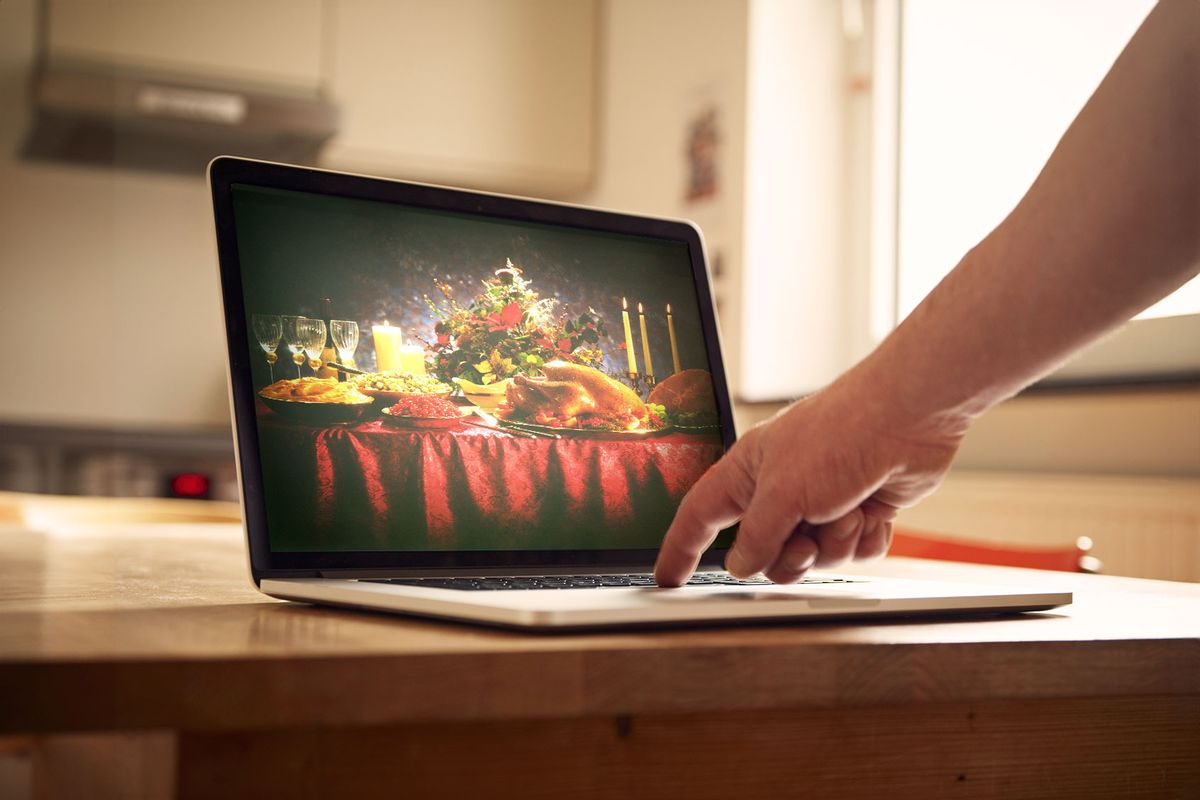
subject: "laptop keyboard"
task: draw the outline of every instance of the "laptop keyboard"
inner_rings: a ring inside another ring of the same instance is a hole
[[[387,584],[461,590],[507,590],[566,589],[612,587],[652,587],[656,585],[652,576],[644,574],[619,574],[615,575],[533,576],[514,577],[370,579],[365,581]],[[770,581],[764,578],[739,579],[725,573],[697,573],[687,582],[687,586],[747,586],[770,585]],[[797,584],[803,585],[826,584],[844,584],[864,582],[843,578],[802,578]]]

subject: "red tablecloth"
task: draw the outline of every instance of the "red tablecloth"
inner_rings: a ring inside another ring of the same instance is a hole
[[[291,422],[264,410],[259,427],[269,519],[274,547],[291,550],[643,548],[658,545],[684,493],[723,452],[719,434],[674,433],[628,440],[578,438],[528,439],[466,425],[448,431],[404,429],[378,418],[356,424],[318,427]]]

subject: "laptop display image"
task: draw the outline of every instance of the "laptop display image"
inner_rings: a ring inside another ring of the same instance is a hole
[[[272,547],[292,551],[558,550],[655,548],[685,492],[724,450],[691,260],[683,242],[550,226],[344,198],[235,185],[232,192],[245,304],[246,350],[268,348],[280,333],[274,366],[262,355],[249,364],[257,397],[255,414]],[[329,344],[350,372],[319,360]]]
[[[663,536],[685,494],[736,440],[702,237],[690,223],[518,198],[224,157],[210,164],[240,481],[252,578],[262,591],[280,598],[548,630],[806,618],[1045,609],[1070,602],[1070,594],[814,574],[793,587],[738,580],[718,570],[735,532],[720,533],[689,586],[659,590],[649,574]]]

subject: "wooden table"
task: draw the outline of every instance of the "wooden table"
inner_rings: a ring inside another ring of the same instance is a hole
[[[220,524],[85,524],[75,521],[32,532],[13,522],[0,531],[0,751],[29,750],[40,795],[225,797],[336,796],[387,789],[407,797],[814,797],[1200,797],[1200,585],[891,559],[866,571],[896,575],[1065,586],[1076,592],[1076,605],[1058,611],[976,621],[948,619],[862,624],[815,624],[562,636],[532,635],[278,602],[257,594],[248,581],[240,527]]]

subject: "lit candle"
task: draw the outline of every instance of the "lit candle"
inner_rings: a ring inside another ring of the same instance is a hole
[[[636,357],[634,349],[629,316],[627,308],[627,300],[623,296],[622,300],[623,312],[623,319],[626,349],[628,361],[629,373],[632,375],[638,373]]]
[[[670,304],[667,304],[667,320],[669,336],[672,354],[674,370],[675,374],[681,372],[675,332]]]
[[[398,350],[399,364],[399,370],[417,375],[425,375],[425,366],[424,349],[421,345],[413,345],[401,345]]]
[[[400,329],[389,325],[386,320],[382,325],[372,325],[372,332],[375,350],[377,371],[397,371],[401,369],[401,350],[403,346],[402,334]]]
[[[652,377],[654,374],[648,340],[645,316],[643,309],[643,305],[639,302],[638,307],[639,319],[646,375]]]

